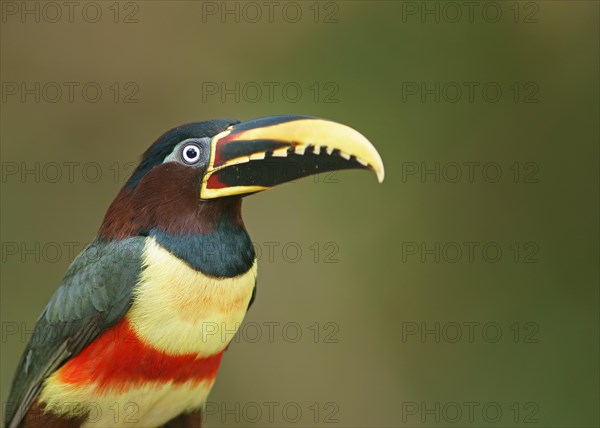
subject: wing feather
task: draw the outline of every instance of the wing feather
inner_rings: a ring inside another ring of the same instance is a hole
[[[138,280],[142,267],[142,255],[145,237],[134,237],[119,241],[104,242],[97,240],[88,245],[70,266],[62,282],[37,320],[32,337],[25,350],[18,366],[7,404],[6,420],[8,428],[17,428],[41,390],[44,380],[70,358],[78,353],[101,333],[116,323],[125,315],[131,304],[132,291]]]

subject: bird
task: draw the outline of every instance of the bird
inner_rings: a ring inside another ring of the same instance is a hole
[[[219,119],[185,124],[169,130],[152,143],[107,210],[95,239],[73,260],[61,282],[40,315],[18,365],[7,402],[5,427],[200,427],[202,407],[214,383],[222,357],[256,295],[257,257],[241,216],[242,198],[287,182],[318,173],[346,169],[365,169],[374,172],[380,183],[385,178],[382,158],[367,138],[353,128],[337,122],[310,116],[276,115],[249,120]]]

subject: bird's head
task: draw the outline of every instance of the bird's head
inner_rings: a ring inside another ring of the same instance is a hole
[[[384,169],[382,160],[375,148],[362,134],[347,126],[328,120],[304,116],[281,115],[261,118],[244,122],[232,120],[215,120],[193,123],[174,128],[163,135],[144,153],[142,160],[107,213],[100,235],[111,238],[129,236],[157,225],[171,225],[174,233],[196,228],[202,231],[202,225],[193,225],[196,211],[210,212],[212,208],[239,204],[240,197],[265,190],[277,185],[310,175],[341,169],[371,169],[380,181],[384,179]]]

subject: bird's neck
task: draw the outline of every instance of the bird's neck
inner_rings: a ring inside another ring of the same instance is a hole
[[[238,276],[249,271],[254,263],[255,257],[254,247],[242,223],[238,221],[228,213],[223,213],[210,231],[206,233],[173,234],[156,227],[150,230],[149,235],[161,246],[196,270],[208,275],[221,278]]]
[[[144,192],[142,195],[126,187],[121,191],[108,210],[98,234],[99,238],[105,240],[119,240],[134,236],[147,236],[153,239],[160,245],[195,269],[214,277],[231,277],[247,272],[251,267],[255,258],[254,247],[245,229],[241,215],[241,198],[233,197],[218,199],[207,202],[197,202],[197,192],[182,192],[189,197],[167,197],[173,193]]]

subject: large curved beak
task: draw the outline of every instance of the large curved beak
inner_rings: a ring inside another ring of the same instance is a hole
[[[313,117],[282,115],[261,118],[236,124],[212,138],[210,160],[201,185],[200,197],[205,200],[227,196],[248,194],[262,191],[279,184],[317,173],[345,169],[370,169],[375,173],[380,183],[384,178],[384,167],[381,157],[373,146],[362,134],[347,126],[331,121]]]

